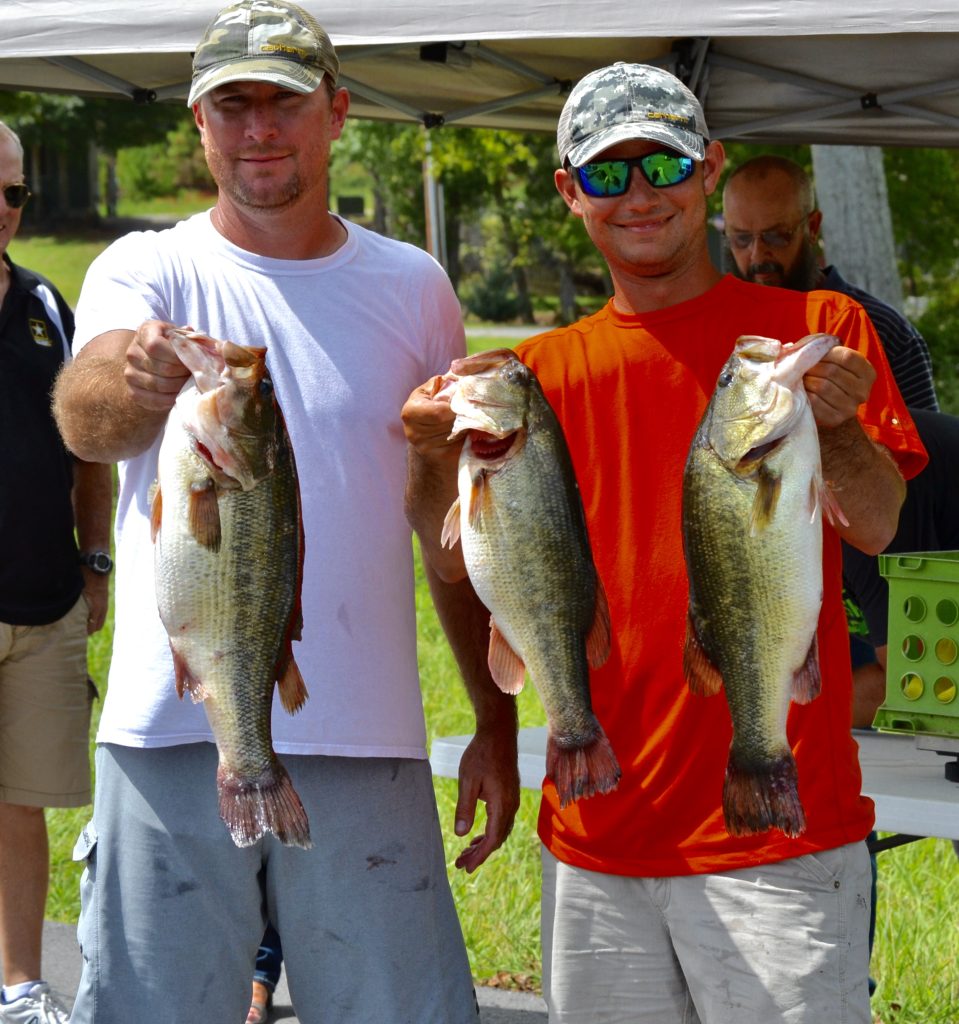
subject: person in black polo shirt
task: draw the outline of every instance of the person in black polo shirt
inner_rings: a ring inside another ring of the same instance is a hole
[[[897,532],[885,553],[953,551],[959,549],[959,473],[956,468],[959,458],[959,418],[945,413],[918,409],[909,409],[929,457],[927,467],[908,482],[906,498],[901,510]],[[880,573],[878,560],[844,545],[843,571],[846,588],[862,611],[868,631],[867,640],[875,652],[875,661],[859,666],[854,672],[854,697],[853,726],[868,728],[885,696],[888,633],[889,583]]]
[[[898,387],[908,407],[937,411],[939,407],[934,385],[931,356],[924,338],[910,321],[891,306],[843,279],[834,265],[820,266],[817,244],[822,224],[822,213],[816,206],[812,180],[798,164],[784,157],[764,154],[739,165],[729,176],[723,190],[724,230],[732,272],[743,279],[796,291],[833,290],[853,298],[864,307],[880,339]]]
[[[49,874],[49,857],[44,807],[83,805],[90,802],[89,725],[93,688],[87,677],[86,636],[102,628],[107,612],[112,481],[109,466],[76,461],[64,447],[51,412],[50,395],[56,374],[69,356],[74,321],[69,307],[47,279],[13,264],[6,252],[20,225],[21,211],[30,194],[23,180],[23,151],[16,134],[0,121],[0,382],[4,392],[0,407],[0,709],[0,951],[4,984],[0,994],[0,1022],[63,1024],[69,1019],[41,977],[41,936]]]

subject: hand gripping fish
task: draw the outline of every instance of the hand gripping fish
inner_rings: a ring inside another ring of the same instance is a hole
[[[608,740],[590,705],[589,669],[605,662],[611,642],[607,600],[592,559],[580,496],[563,434],[534,374],[507,349],[455,360],[436,392],[448,396],[456,416],[451,437],[466,433],[459,465],[458,498],[447,515],[441,542],[450,546],[460,539],[470,581],[492,615],[488,661],[492,677],[504,692],[515,694],[523,688],[527,668],[546,710],[549,726],[545,774],[556,786],[561,805],[615,788],[622,773]]]
[[[834,521],[847,522],[822,478],[817,427],[803,386],[803,376],[839,339],[818,333],[787,346],[768,338],[742,336],[720,374],[714,394],[693,440],[684,472],[683,533],[690,594],[684,664],[686,677],[693,692],[711,696],[724,686],[734,728],[723,792],[724,821],[730,835],[745,835],[777,828],[792,838],[805,831],[805,814],[799,797],[796,764],[785,733],[790,700],[805,704],[819,695],[821,684],[816,633],[822,600],[822,507]]]
[[[269,831],[287,845],[311,847],[308,818],[287,772],[271,746],[271,711],[275,684],[287,712],[296,713],[308,696],[292,653],[291,640],[300,639],[302,624],[300,594],[304,548],[298,485],[292,448],[265,364],[266,349],[247,347],[186,331],[170,331],[173,347],[193,376],[180,393],[165,425],[159,456],[158,481],[151,512],[155,549],[155,575],[159,613],[171,643],[178,696],[188,690],[194,701],[202,701],[218,748],[219,811],[237,846],[250,846]]]

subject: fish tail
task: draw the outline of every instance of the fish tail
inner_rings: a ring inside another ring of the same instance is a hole
[[[796,764],[791,751],[787,748],[777,756],[761,761],[748,762],[737,758],[735,751],[730,752],[723,792],[723,808],[727,832],[732,836],[749,835],[777,828],[790,838],[796,838],[806,829],[805,815],[798,793]]]
[[[553,781],[557,790],[561,808],[578,799],[609,792],[616,788],[621,776],[621,770],[614,752],[607,737],[600,724],[596,720],[594,730],[585,742],[569,745],[557,741],[551,733],[548,737],[546,755],[546,776]]]
[[[217,775],[220,816],[226,824],[236,845],[240,847],[251,846],[269,831],[286,845],[308,849],[312,847],[308,817],[286,769],[277,759],[273,758],[268,769],[256,778],[240,777],[219,765]]]

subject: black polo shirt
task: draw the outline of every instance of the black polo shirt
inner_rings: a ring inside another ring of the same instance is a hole
[[[4,256],[13,278],[0,308],[0,384],[3,394],[0,404],[0,620],[11,625],[43,625],[60,619],[76,601],[84,587],[75,539],[72,506],[73,460],[62,442],[51,411],[50,396],[56,374],[64,362],[74,330],[73,313],[51,283],[40,275],[16,266]]]
[[[959,418],[945,413],[910,408],[911,414],[929,457],[928,465],[906,485],[906,497],[901,510],[896,534],[886,549],[885,553],[952,551],[959,548]],[[888,638],[889,582],[880,574],[878,558],[862,552],[843,542],[843,574],[846,587],[863,612],[873,646],[886,645]]]

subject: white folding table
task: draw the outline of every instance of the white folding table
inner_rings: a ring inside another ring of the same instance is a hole
[[[859,746],[864,793],[874,800],[876,808],[876,830],[898,834],[893,838],[880,840],[874,848],[885,849],[914,838],[935,837],[959,840],[959,784],[946,779],[944,772],[948,757],[921,747],[912,736],[853,730]],[[544,775],[546,727],[522,728],[519,733],[519,766],[521,786],[539,790]],[[430,758],[432,769],[435,775],[456,778],[461,756],[471,737],[463,735],[437,738],[433,741]],[[936,745],[931,737],[922,737],[918,743]],[[942,746],[949,747],[953,741],[946,741]]]

